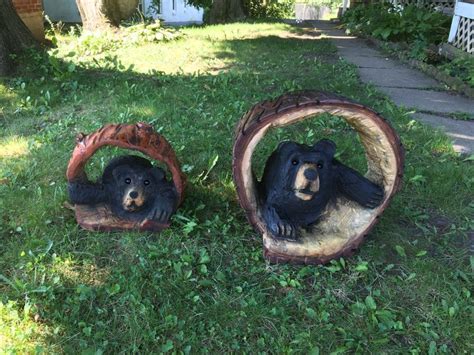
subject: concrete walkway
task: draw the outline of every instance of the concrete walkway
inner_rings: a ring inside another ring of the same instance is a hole
[[[414,110],[413,118],[440,129],[453,139],[453,148],[460,153],[472,154],[474,150],[474,121],[456,120],[448,117],[451,113],[463,113],[474,117],[474,100],[460,95],[456,95],[444,90],[443,84],[397,60],[388,57],[376,49],[369,46],[365,40],[346,35],[343,30],[336,29],[336,24],[325,21],[311,21],[314,30],[331,39],[338,49],[339,55],[347,61],[356,65],[359,69],[360,79],[367,83],[371,83],[388,96],[398,105]]]

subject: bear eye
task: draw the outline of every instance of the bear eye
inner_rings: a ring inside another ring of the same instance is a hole
[[[126,178],[125,181],[126,184],[130,184],[131,183],[131,179],[130,178]]]
[[[323,167],[323,162],[319,162],[318,161],[317,166],[318,169],[322,169]]]
[[[291,163],[293,164],[291,165],[296,165],[300,162],[297,161],[299,160],[293,159]]]
[[[144,185],[147,186],[151,183],[150,182],[149,180],[144,180]]]

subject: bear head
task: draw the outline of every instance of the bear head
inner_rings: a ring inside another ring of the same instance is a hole
[[[332,190],[332,160],[334,156],[336,147],[335,143],[329,140],[322,140],[310,146],[289,141],[282,142],[272,154],[267,163],[262,181],[267,191],[272,190],[283,197],[293,201],[312,201],[314,197],[322,193],[323,195],[330,194]]]
[[[115,167],[112,173],[115,191],[110,192],[115,196],[116,204],[120,204],[124,211],[129,212],[133,212],[140,211],[148,207],[154,200],[157,191],[166,179],[165,173],[163,169],[156,167],[146,168],[142,166],[136,166],[126,164]]]

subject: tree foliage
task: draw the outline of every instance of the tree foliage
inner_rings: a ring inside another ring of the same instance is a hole
[[[238,19],[242,15],[240,11],[232,13],[236,2],[240,3],[244,15],[253,18],[287,18],[293,16],[295,0],[215,0],[189,0],[188,3],[194,6],[203,8],[211,14],[214,9],[215,12],[215,7],[222,8],[222,5],[227,8],[227,20]],[[212,16],[210,16],[209,22],[212,22]]]
[[[258,0],[244,0],[244,7],[246,12],[249,17],[254,18],[289,18],[294,16],[294,10],[295,0],[270,0],[266,1]]]
[[[403,41],[409,43],[420,41],[431,44],[437,44],[445,41],[449,32],[449,26],[451,21],[450,17],[438,12],[431,11],[412,5],[405,6],[388,4],[377,4],[368,6],[359,6],[346,12],[343,18],[343,21],[349,30],[368,34],[382,40],[399,41]]]

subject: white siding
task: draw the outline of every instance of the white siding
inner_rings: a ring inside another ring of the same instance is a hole
[[[146,15],[162,19],[166,22],[171,23],[202,23],[203,17],[203,10],[186,4],[184,0],[161,0],[161,14],[157,14],[152,11],[150,7],[152,0],[142,0],[144,7]]]

